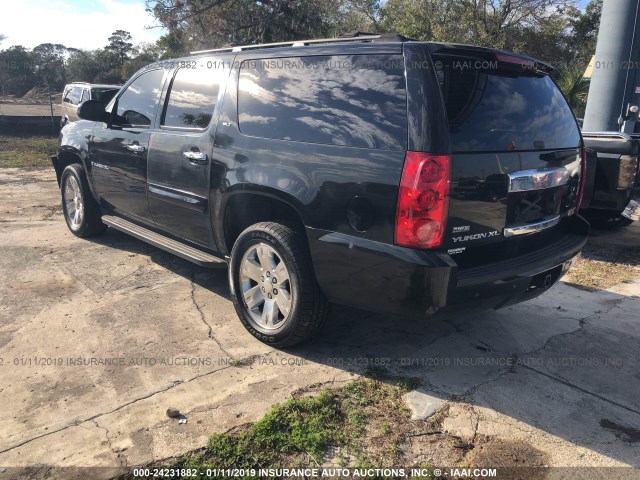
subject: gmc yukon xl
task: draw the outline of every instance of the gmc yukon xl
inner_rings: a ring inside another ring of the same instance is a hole
[[[67,125],[61,132],[59,152],[53,161],[60,185],[64,215],[69,229],[80,238],[98,234],[111,226],[203,266],[228,266],[230,291],[240,320],[253,336],[275,346],[289,346],[311,338],[324,323],[330,302],[394,314],[427,315],[445,308],[499,308],[535,297],[550,287],[566,272],[586,242],[589,226],[577,213],[585,177],[584,146],[576,120],[545,63],[517,54],[472,46],[418,42],[394,35],[372,35],[359,37],[295,42],[195,52],[193,56],[152,64],[136,73],[106,106],[89,100],[79,108],[80,121]]]

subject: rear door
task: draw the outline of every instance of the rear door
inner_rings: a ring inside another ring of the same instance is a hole
[[[568,217],[575,214],[581,171],[581,138],[576,121],[561,92],[548,75],[547,67],[519,57],[483,50],[449,48],[434,52],[434,63],[446,110],[452,153],[451,198],[445,246],[460,266],[471,266],[508,258],[542,248],[560,237],[565,231]]]
[[[226,77],[223,61],[218,61],[211,58],[200,58],[196,60],[180,62],[180,67],[174,72],[166,94],[159,129],[151,133],[148,178],[148,195],[151,212],[157,226],[176,236],[207,247],[212,247],[214,243],[212,234],[209,201],[209,190],[211,174],[211,159],[213,147],[213,137],[216,127],[218,97],[222,94],[221,89]]]

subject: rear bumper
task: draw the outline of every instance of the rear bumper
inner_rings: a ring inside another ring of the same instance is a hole
[[[428,315],[443,309],[478,308],[498,308],[528,300],[542,293],[564,275],[585,245],[589,229],[588,223],[578,215],[572,218],[571,234],[563,236],[561,240],[542,249],[502,262],[469,269],[460,269],[452,258],[444,252],[422,251],[374,242],[344,234],[307,229],[308,237],[316,275],[321,288],[330,301],[368,310],[393,314]]]

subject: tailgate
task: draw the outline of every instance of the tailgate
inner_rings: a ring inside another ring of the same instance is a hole
[[[582,143],[577,123],[561,92],[548,75],[548,70],[540,69],[529,59],[481,49],[448,47],[432,53],[446,110],[452,151],[450,208],[444,246],[461,268],[472,267],[530,253],[555,242],[568,231],[567,217],[575,214],[580,184]]]

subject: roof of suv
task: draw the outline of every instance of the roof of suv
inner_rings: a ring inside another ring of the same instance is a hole
[[[121,88],[121,85],[105,84],[101,84],[85,82],[71,82],[66,86],[73,85],[79,85],[92,87],[107,88],[112,88],[117,89]]]
[[[472,45],[442,42],[425,42],[410,38],[394,33],[375,34],[363,32],[349,32],[338,37],[332,38],[304,40],[237,46],[231,46],[222,48],[194,51],[190,55],[197,55],[213,53],[240,52],[251,50],[261,51],[275,49],[281,49],[289,47],[326,47],[330,45],[340,46],[345,44],[358,42],[371,44],[372,43],[392,45],[408,42],[422,43],[429,46],[431,52],[450,53],[464,50],[487,54],[500,54],[514,58],[519,58],[534,63],[537,69],[549,73],[552,69],[550,64],[525,54],[491,48]]]

